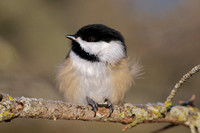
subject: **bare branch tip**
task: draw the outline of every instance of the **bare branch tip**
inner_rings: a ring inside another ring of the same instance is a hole
[[[174,97],[180,88],[183,84],[184,83],[193,75],[197,73],[197,71],[198,73],[200,69],[200,65],[198,65],[194,67],[181,78],[175,85],[170,94],[167,98],[165,102],[166,103],[172,103],[172,101]],[[196,97],[194,94],[189,101],[191,101],[192,104],[195,99]],[[166,108],[163,110],[165,111],[168,109]]]
[[[189,100],[189,102],[194,102],[196,98],[196,95],[194,93]]]

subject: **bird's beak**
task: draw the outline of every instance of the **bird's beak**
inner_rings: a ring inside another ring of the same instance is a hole
[[[75,41],[76,40],[75,35],[66,35],[65,37],[73,41]]]

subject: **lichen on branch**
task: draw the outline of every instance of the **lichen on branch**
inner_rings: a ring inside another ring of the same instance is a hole
[[[196,127],[200,124],[200,113],[198,109],[194,107],[180,106],[176,106],[171,109],[166,115],[163,115],[161,111],[162,107],[165,106],[163,103],[150,104],[138,105],[134,105],[129,103],[125,103],[121,105],[115,105],[113,114],[108,118],[109,113],[109,109],[105,108],[99,108],[96,117],[94,117],[94,112],[92,111],[90,106],[77,105],[73,105],[65,103],[61,101],[56,101],[40,99],[32,98],[20,97],[12,97],[6,94],[2,94],[3,98],[0,102],[0,122],[7,121],[17,118],[37,118],[55,120],[59,119],[72,120],[94,121],[107,122],[115,122],[124,124],[128,125],[122,130],[125,130],[134,126],[141,123],[156,123],[163,122],[167,123],[180,124],[188,126],[191,126],[191,124]]]

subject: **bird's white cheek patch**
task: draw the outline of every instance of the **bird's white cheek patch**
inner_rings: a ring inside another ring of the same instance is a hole
[[[80,45],[85,51],[90,53],[93,54],[97,55],[100,59],[101,61],[105,62],[109,62],[111,63],[119,61],[121,58],[125,57],[124,45],[123,47],[122,42],[118,41],[112,41],[108,43],[106,42],[101,41],[99,42],[87,42],[83,40],[79,37],[78,36],[77,41]]]
[[[125,54],[124,47],[121,43],[120,41],[112,41],[106,45],[110,46],[108,47],[102,51],[101,55],[99,56],[102,61],[110,62],[111,63],[118,62],[121,58],[125,57]]]

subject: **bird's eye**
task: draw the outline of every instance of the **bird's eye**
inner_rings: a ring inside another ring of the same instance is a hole
[[[87,37],[85,40],[88,42],[95,42],[96,40],[96,38],[92,36],[93,37]]]

